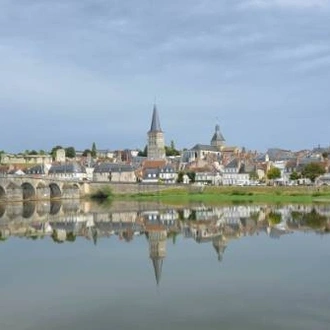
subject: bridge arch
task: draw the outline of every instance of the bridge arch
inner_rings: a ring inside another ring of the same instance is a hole
[[[64,183],[62,187],[62,195],[64,198],[68,198],[70,199],[75,198],[79,198],[80,196],[80,192],[79,185],[72,183],[66,182],[68,183]]]
[[[24,202],[23,205],[22,217],[25,219],[27,219],[31,218],[35,214],[35,210],[36,206],[35,202]]]
[[[51,183],[49,184],[50,192],[50,198],[61,198],[62,196],[62,192],[59,186],[55,183]]]
[[[0,200],[2,200],[6,198],[6,193],[5,189],[1,186],[0,187]]]
[[[17,200],[22,200],[22,187],[16,184],[11,181],[7,186],[5,191],[8,198],[6,198],[14,201]]]
[[[25,182],[21,185],[22,189],[22,193],[23,199],[24,200],[34,199],[36,197],[36,193],[35,189],[31,183]]]
[[[6,211],[6,207],[5,204],[0,204],[0,219],[3,217]]]
[[[49,214],[52,215],[56,215],[60,212],[62,205],[63,204],[59,201],[52,201],[50,205],[50,209]]]

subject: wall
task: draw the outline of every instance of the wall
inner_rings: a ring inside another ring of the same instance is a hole
[[[172,189],[181,188],[183,187],[187,188],[186,185],[176,185],[178,184],[172,185],[154,184],[132,183],[125,183],[103,182],[104,183],[98,182],[89,182],[89,189],[85,189],[86,194],[92,194],[96,192],[101,189],[106,189],[104,188],[110,187],[114,195],[115,194],[131,194],[146,193],[148,192],[152,193],[165,190]]]

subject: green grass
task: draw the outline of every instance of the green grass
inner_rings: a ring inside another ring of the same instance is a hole
[[[114,195],[114,199],[137,200],[142,201],[155,200],[159,200],[165,203],[178,204],[182,204],[192,202],[200,202],[212,204],[231,203],[236,203],[240,202],[249,203],[257,202],[272,203],[301,203],[324,202],[330,202],[330,187],[324,187],[320,188],[312,187],[271,187],[265,186],[259,187],[204,187],[201,189],[198,187],[187,186],[182,188],[176,188],[170,187],[166,190],[153,193],[143,193],[127,195]]]

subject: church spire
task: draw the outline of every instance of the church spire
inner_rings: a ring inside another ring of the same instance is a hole
[[[161,130],[159,118],[157,109],[156,104],[154,104],[152,118],[151,126],[149,131],[148,132],[148,140],[147,155],[148,159],[158,160],[166,158],[165,147],[164,134],[162,130]]]
[[[156,104],[154,104],[153,111],[152,120],[151,125],[150,132],[162,132],[160,125],[160,122],[157,109]]]

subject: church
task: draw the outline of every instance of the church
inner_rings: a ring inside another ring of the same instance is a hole
[[[154,105],[150,130],[148,132],[147,156],[148,160],[162,160],[166,158],[165,149],[165,145],[164,134],[161,128],[160,123],[159,117],[156,105]]]

